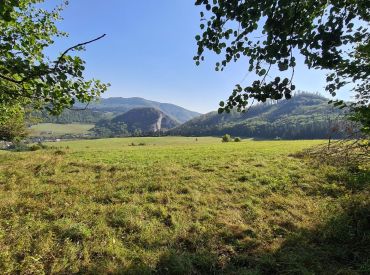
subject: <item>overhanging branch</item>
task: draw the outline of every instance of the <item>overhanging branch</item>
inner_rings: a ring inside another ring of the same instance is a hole
[[[80,43],[76,45],[71,47],[64,51],[60,57],[58,59],[55,65],[53,70],[55,71],[56,69],[59,65],[64,56],[70,51],[76,48],[89,44],[101,39],[107,35],[105,34],[102,35],[92,40],[86,42]]]
[[[45,71],[32,74],[20,80],[17,80],[11,77],[0,74],[0,78],[5,80],[19,85],[25,82],[26,81],[36,77],[39,77],[55,72],[65,55],[70,51],[76,48],[89,44],[101,39],[107,35],[105,34],[102,35],[96,38],[86,42],[80,43],[69,48],[62,53],[62,54],[55,63],[54,67],[46,70]]]

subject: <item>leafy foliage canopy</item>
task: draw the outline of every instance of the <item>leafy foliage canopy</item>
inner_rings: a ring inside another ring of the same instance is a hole
[[[25,111],[20,104],[15,104],[17,105],[3,107],[5,106],[0,105],[0,140],[5,141],[17,142],[28,135],[27,128],[25,122]]]
[[[56,22],[62,19],[59,14],[69,1],[64,1],[62,5],[50,11],[44,10],[38,6],[44,0],[9,0],[11,1],[0,1],[0,105],[9,106],[17,102],[25,104],[31,103],[37,107],[44,106],[51,114],[58,114],[64,109],[72,106],[77,100],[84,103],[89,102],[107,89],[107,85],[102,83],[98,80],[84,80],[83,73],[86,64],[80,57],[68,54],[72,51],[83,51],[83,46],[99,39],[103,36],[96,39],[73,46],[66,50],[54,61],[45,55],[45,50],[54,43],[55,38],[66,37],[66,33],[57,29]]]
[[[204,58],[205,49],[224,55],[223,60],[216,64],[216,70],[223,70],[229,62],[236,61],[244,56],[249,58],[249,71],[254,72],[261,77],[245,88],[238,84],[226,103],[221,101],[219,112],[228,112],[235,107],[242,112],[251,100],[264,101],[271,99],[277,100],[283,98],[290,99],[295,88],[294,81],[294,70],[296,66],[296,55],[303,55],[305,64],[310,68],[328,70],[326,90],[334,96],[338,90],[351,83],[356,97],[356,102],[350,106],[361,117],[360,121],[369,121],[363,118],[367,114],[363,108],[368,108],[369,101],[370,75],[369,61],[370,57],[370,34],[369,30],[370,12],[370,6],[368,0],[311,0],[297,1],[281,0],[196,0],[195,4],[206,8],[201,13],[201,23],[200,27],[203,31],[202,35],[197,35],[198,53],[194,58],[198,66]],[[277,68],[280,72],[291,71],[291,77],[281,78],[278,74],[275,78],[270,75],[273,68]],[[339,101],[338,106],[346,106],[345,102]]]

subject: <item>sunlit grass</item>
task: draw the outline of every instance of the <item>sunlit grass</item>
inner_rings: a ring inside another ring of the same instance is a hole
[[[302,159],[293,158],[291,154],[311,146],[319,144],[324,141],[256,141],[246,140],[240,143],[223,143],[217,138],[190,138],[166,137],[162,138],[130,138],[64,142],[47,144],[58,148],[33,152],[14,153],[4,152],[0,154],[0,268],[2,272],[26,272],[43,270],[47,273],[136,273],[140,274],[153,272],[178,274],[223,272],[239,274],[245,272],[265,273],[293,270],[299,271],[322,270],[320,261],[315,254],[316,250],[307,254],[290,258],[286,266],[278,262],[293,251],[284,252],[284,248],[292,237],[297,238],[324,225],[330,215],[328,206],[336,213],[340,213],[339,199],[349,193],[341,170],[331,166],[314,164]],[[342,266],[330,258],[325,266],[329,272],[341,270]],[[308,240],[297,240],[295,249],[304,249]],[[329,252],[324,252],[320,257],[330,257]]]
[[[95,126],[92,124],[81,124],[77,123],[73,124],[61,124],[45,123],[42,123],[31,126],[29,130],[31,135],[34,136],[45,136],[56,137],[68,134],[87,134],[89,130],[93,128]]]

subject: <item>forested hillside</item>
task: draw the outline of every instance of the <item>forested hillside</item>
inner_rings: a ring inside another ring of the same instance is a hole
[[[343,112],[328,104],[328,99],[315,94],[305,93],[300,93],[288,101],[283,101],[276,103],[271,103],[260,104],[253,107],[247,112],[241,113],[234,111],[228,114],[220,114],[213,112],[203,115],[169,131],[169,134],[174,135],[197,136],[230,134],[236,136],[271,139],[277,137],[285,139],[308,139],[333,137],[337,137],[340,135],[333,130],[344,121]]]
[[[31,115],[37,120],[41,122],[48,123],[66,124],[75,123],[89,123],[94,124],[103,119],[107,119],[113,117],[113,113],[97,111],[89,110],[71,110],[65,109],[59,116],[55,116],[49,115],[44,112],[35,112]]]
[[[92,130],[96,136],[100,137],[127,136],[156,135],[157,133],[165,131],[180,124],[175,120],[161,111],[154,108],[135,108],[121,115],[116,116],[112,119],[108,119],[100,121],[96,125]]]
[[[185,109],[171,104],[156,104],[163,109],[152,107],[141,107],[129,109],[133,106],[152,102],[139,98],[114,98],[104,99],[102,105],[94,104],[91,109],[83,110],[67,110],[57,117],[39,115],[44,122],[59,123],[90,123],[96,125],[93,132],[96,137],[125,136],[156,135],[160,132],[169,135],[192,136],[217,136],[228,134],[235,136],[269,139],[279,138],[286,139],[302,139],[339,138],[343,135],[336,130],[345,123],[344,112],[328,104],[328,99],[316,94],[308,93],[299,93],[288,101],[270,102],[253,106],[246,113],[239,113],[234,110],[229,113],[218,114],[217,112],[211,112],[207,114],[198,116],[180,125],[177,118],[182,116]],[[167,114],[178,112],[175,118]],[[160,119],[160,127],[155,126]],[[188,115],[190,111],[185,110]]]

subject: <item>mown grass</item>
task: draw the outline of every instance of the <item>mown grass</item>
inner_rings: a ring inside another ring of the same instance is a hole
[[[31,126],[29,130],[31,135],[34,136],[58,137],[68,134],[87,134],[89,130],[93,128],[95,126],[92,124],[81,124],[77,123],[73,124],[65,124],[45,123],[42,123]]]
[[[96,274],[264,274],[293,273],[352,274],[370,272],[369,250],[370,226],[369,174],[365,168],[351,171],[291,156],[296,152],[323,142],[321,141],[245,141],[238,143],[221,143],[219,138],[133,138],[64,142],[49,144],[60,148],[24,153],[0,152],[0,273],[57,274],[83,273]]]

